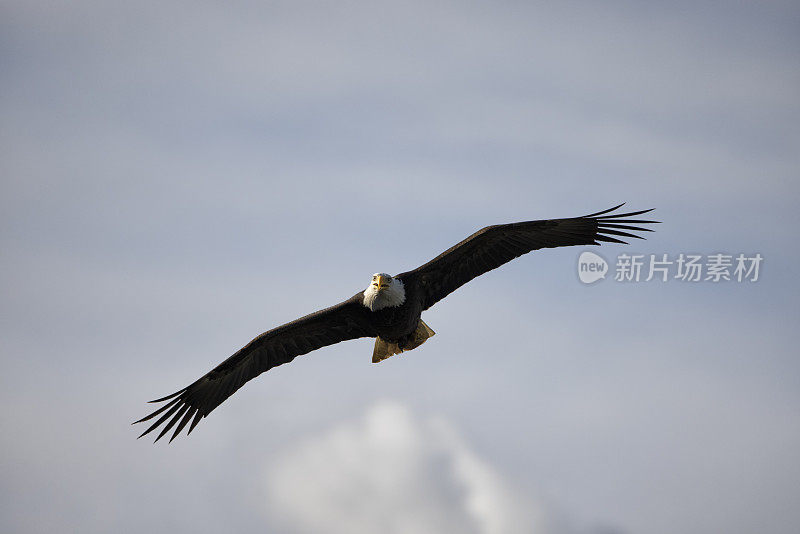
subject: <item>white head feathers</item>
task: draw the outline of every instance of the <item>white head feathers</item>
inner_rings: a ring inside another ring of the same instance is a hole
[[[394,307],[402,305],[405,301],[405,289],[402,281],[392,277],[385,273],[375,273],[370,284],[367,289],[363,292],[364,300],[363,304],[372,311],[376,311],[388,307]]]

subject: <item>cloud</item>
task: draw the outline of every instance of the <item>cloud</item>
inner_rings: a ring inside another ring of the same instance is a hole
[[[484,460],[474,452],[444,419],[417,417],[401,403],[382,401],[372,406],[360,420],[343,423],[288,450],[268,465],[267,480],[270,514],[277,514],[288,526],[298,532],[361,533],[386,532],[457,532],[483,534],[549,531],[543,504],[517,490]]]

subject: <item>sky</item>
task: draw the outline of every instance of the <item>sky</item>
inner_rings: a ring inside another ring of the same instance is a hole
[[[177,2],[52,2],[0,1],[0,424],[0,528],[3,532],[126,531],[315,533],[428,532],[581,534],[797,532],[800,527],[800,382],[796,229],[800,220],[800,8],[793,2]],[[589,214],[622,202],[633,209],[656,208],[657,232],[627,246],[590,247],[614,268],[620,254],[762,255],[758,281],[615,281],[613,275],[588,286],[577,279],[578,246],[535,252],[475,280],[426,312],[423,319],[438,333],[422,347],[373,366],[371,339],[356,340],[319,350],[256,378],[213,412],[187,437],[154,445],[129,424],[149,412],[146,402],[186,386],[265,330],[343,300],[367,286],[371,273],[410,271],[484,225]]]

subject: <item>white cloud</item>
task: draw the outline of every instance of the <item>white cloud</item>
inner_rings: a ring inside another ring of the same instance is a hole
[[[416,416],[400,403],[383,401],[372,406],[360,420],[346,422],[287,451],[270,462],[267,473],[267,487],[270,515],[280,517],[290,529],[300,532],[358,533],[449,532],[492,534],[547,531],[544,508],[539,501],[518,491],[485,461],[475,454],[447,422],[439,418],[424,418]]]

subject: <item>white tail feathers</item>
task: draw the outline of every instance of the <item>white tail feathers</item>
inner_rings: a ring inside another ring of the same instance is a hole
[[[412,350],[425,342],[429,338],[436,334],[434,331],[420,319],[419,323],[410,346],[405,347],[405,349],[401,349],[397,343],[390,343],[377,336],[375,343],[372,360],[373,363],[378,363],[396,354],[402,353],[405,350]]]

